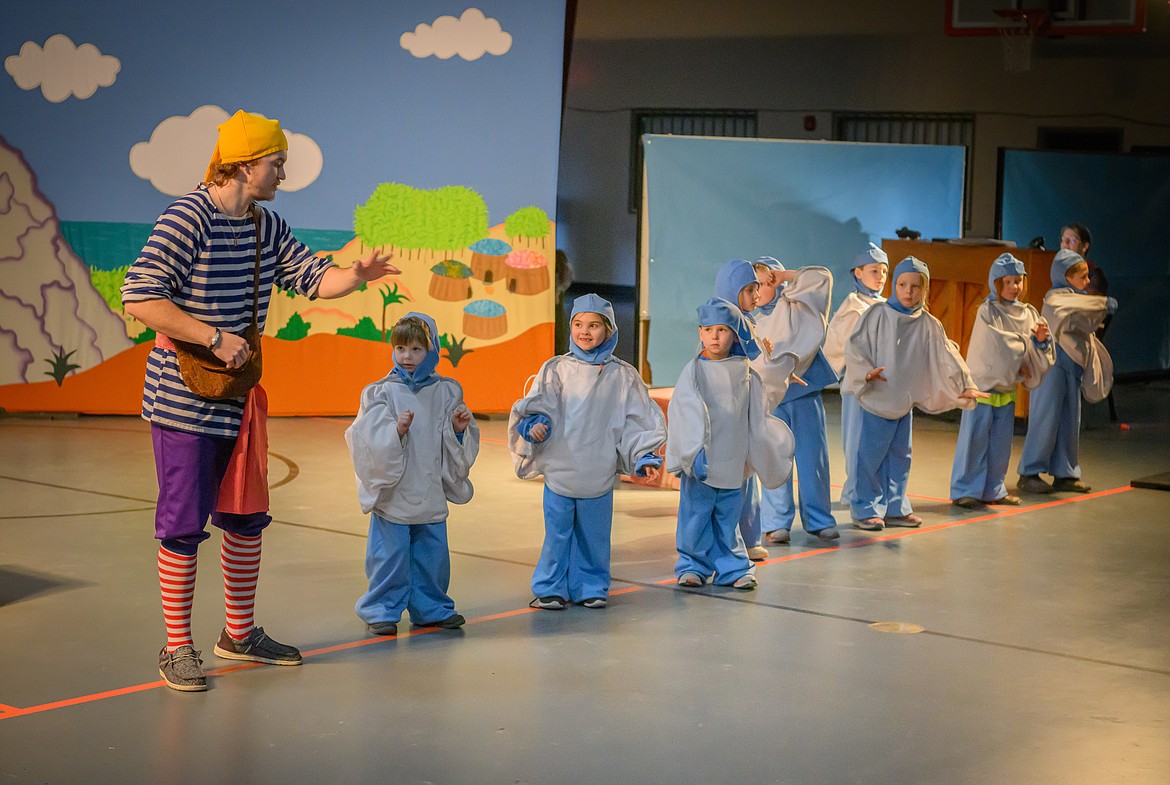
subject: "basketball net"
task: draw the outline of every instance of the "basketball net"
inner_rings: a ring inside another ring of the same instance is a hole
[[[1000,38],[1002,46],[1005,71],[1013,73],[1028,72],[1031,67],[1031,57],[1035,44],[1036,36],[1048,28],[1049,22],[1049,15],[1046,9],[996,9],[994,13],[1008,20],[1009,24],[999,27]]]

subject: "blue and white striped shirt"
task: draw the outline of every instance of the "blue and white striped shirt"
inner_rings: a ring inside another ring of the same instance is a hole
[[[237,219],[218,212],[204,185],[172,203],[160,217],[138,259],[130,266],[121,290],[123,303],[166,299],[197,320],[229,333],[240,334],[251,324],[254,290],[256,231],[250,214]],[[143,418],[165,427],[234,439],[238,433],[245,398],[216,402],[194,395],[181,380],[175,352],[155,347],[147,359],[142,411]],[[314,255],[310,249],[295,239],[286,223],[274,213],[258,205],[262,238],[259,292],[259,325],[262,333],[274,284],[314,299],[319,283],[333,262]]]

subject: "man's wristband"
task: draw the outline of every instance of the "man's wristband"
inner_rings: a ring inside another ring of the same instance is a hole
[[[220,329],[216,328],[213,336],[207,347],[213,351],[217,349],[222,342],[222,333]]]

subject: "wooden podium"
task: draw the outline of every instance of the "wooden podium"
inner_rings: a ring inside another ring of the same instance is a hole
[[[978,308],[989,292],[987,279],[992,262],[1003,253],[1010,253],[1024,263],[1028,276],[1026,300],[1040,311],[1045,294],[1050,287],[1050,267],[1056,251],[1015,248],[998,245],[981,245],[913,240],[883,239],[881,244],[890,261],[891,280],[887,284],[887,292],[893,287],[892,272],[898,262],[911,255],[925,262],[931,270],[928,310],[941,321],[949,337],[956,341],[965,357]],[[1015,416],[1022,417],[1027,415],[1028,392],[1020,385]]]

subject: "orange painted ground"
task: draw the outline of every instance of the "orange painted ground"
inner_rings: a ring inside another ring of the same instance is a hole
[[[264,367],[263,385],[268,393],[271,416],[319,416],[355,414],[362,388],[385,375],[391,367],[391,346],[344,336],[317,334],[296,342],[263,337]],[[140,410],[144,371],[151,344],[143,344],[128,350],[91,369],[68,376],[60,388],[52,381],[0,386],[0,408],[10,412],[77,412],[91,414],[138,414]],[[469,408],[478,413],[505,413],[522,394],[525,382],[553,352],[554,324],[539,324],[511,341],[476,349],[462,357],[457,368],[442,357],[437,371],[461,382]]]

